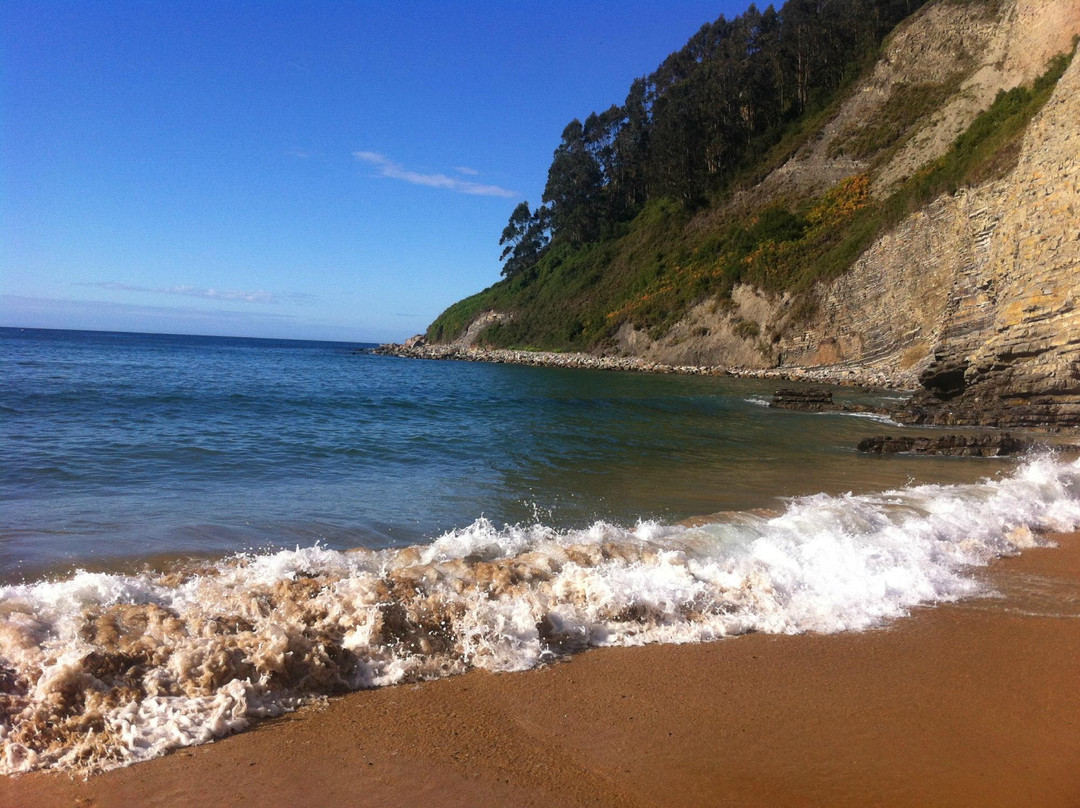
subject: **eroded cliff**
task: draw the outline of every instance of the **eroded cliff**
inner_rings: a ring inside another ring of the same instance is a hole
[[[1080,424],[1080,317],[1075,308],[1080,281],[1080,65],[1078,58],[1067,68],[1025,130],[979,170],[896,217],[859,250],[857,259],[806,290],[771,291],[744,281],[718,295],[700,297],[660,328],[627,315],[633,304],[605,314],[614,327],[601,352],[658,363],[783,372],[807,367],[839,381],[919,389],[904,417],[913,422],[1025,425]],[[745,185],[723,204],[695,215],[683,228],[701,237],[756,218],[773,205],[806,212],[846,183],[861,182],[863,204],[883,211],[914,182],[955,153],[958,135],[975,130],[1000,93],[1039,81],[1054,54],[1071,53],[1080,34],[1080,0],[943,0],[927,5],[899,26],[883,45],[881,58],[801,144],[752,185]],[[454,342],[459,346],[485,343],[491,327],[530,315],[528,308],[511,308],[474,315]],[[691,282],[709,267],[676,265],[637,298],[657,300],[684,277]],[[759,248],[741,261],[768,264]]]
[[[658,341],[625,327],[619,336],[622,349],[660,361],[728,365],[832,368],[837,378],[921,389],[905,416],[915,422],[1021,425],[1080,423],[1080,221],[1080,61],[1074,60],[1025,134],[1016,167],[1004,178],[942,196],[906,218],[872,244],[845,275],[818,287],[816,312],[806,321],[793,318],[789,296],[766,296],[749,288],[736,289],[732,310],[701,304]],[[1000,91],[1032,81],[1054,53],[1068,50],[1080,28],[1080,1],[1023,0],[1001,5],[996,16],[983,7],[948,4],[930,6],[895,33],[877,67],[815,139],[752,191],[759,196],[817,189],[853,173],[871,171],[876,193],[938,157]],[[954,83],[955,89],[941,108],[912,129],[891,153],[854,161],[837,154],[837,144],[886,108],[890,91],[919,82]]]
[[[1080,230],[1080,60],[1076,60],[1061,79],[1051,100],[1028,129],[1018,166],[1007,181],[984,192],[993,224],[978,249],[985,259],[957,275],[933,349],[933,359],[921,376],[923,391],[914,398],[907,417],[916,422],[954,423],[991,423],[1012,425],[1080,423]]]

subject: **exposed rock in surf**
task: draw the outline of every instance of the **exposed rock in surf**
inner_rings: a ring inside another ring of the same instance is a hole
[[[769,407],[775,408],[814,412],[839,409],[838,405],[834,403],[832,393],[823,389],[779,389],[774,394]]]
[[[907,453],[926,455],[972,456],[987,457],[1006,456],[1020,453],[1031,448],[1033,444],[1029,441],[1015,438],[1008,433],[985,435],[951,435],[928,437],[912,437],[908,436],[896,437],[882,435],[865,438],[856,446],[860,452],[882,454]]]
[[[773,408],[807,412],[838,412],[858,414],[872,414],[892,417],[892,410],[882,407],[849,402],[835,403],[831,392],[823,389],[781,389],[774,393],[770,406]]]

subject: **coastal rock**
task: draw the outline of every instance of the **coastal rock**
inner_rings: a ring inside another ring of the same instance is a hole
[[[510,349],[490,349],[463,346],[459,344],[390,344],[381,345],[371,351],[375,354],[408,358],[501,363],[531,366],[691,375],[730,375],[726,368],[711,366],[672,365],[655,362],[638,357],[600,355],[576,352],[530,351]]]
[[[812,412],[817,412],[840,409],[833,401],[833,397],[830,391],[822,389],[780,389],[775,392],[769,406],[773,408]]]
[[[655,339],[625,323],[613,337],[621,350],[661,362],[727,365],[739,374],[913,389],[927,370],[934,399],[922,402],[927,422],[1019,425],[1049,414],[1061,424],[1070,411],[1053,412],[1039,401],[1026,413],[1013,417],[1000,405],[980,418],[984,406],[963,374],[970,354],[992,336],[999,316],[1026,277],[1038,289],[1055,273],[1039,264],[1046,261],[1062,269],[1059,290],[1076,289],[1079,208],[1075,197],[1080,93],[1075,85],[1079,58],[1059,83],[1049,103],[1031,124],[1018,167],[1009,176],[942,196],[909,215],[868,247],[847,272],[815,287],[816,305],[809,317],[796,316],[793,297],[737,284],[725,306],[710,298],[691,308],[667,333]],[[998,3],[932,3],[896,29],[873,72],[862,79],[820,131],[757,185],[737,192],[729,207],[711,213],[702,228],[781,199],[821,193],[861,171],[871,174],[873,197],[883,200],[896,185],[948,151],[953,142],[1001,92],[1034,81],[1055,54],[1070,51],[1072,37],[1080,32],[1080,0],[1004,0]],[[880,166],[843,154],[843,139],[884,110],[899,87],[950,88],[938,107],[917,119]],[[1038,364],[1036,353],[1053,340],[1017,336],[1016,345],[1001,345],[1001,351],[1021,365]],[[1047,331],[1053,331],[1057,313],[1043,309]],[[987,376],[998,372],[993,361],[985,364]],[[950,400],[972,407],[940,407]]]
[[[706,376],[729,376],[739,378],[768,379],[881,389],[896,386],[886,374],[872,368],[846,367],[842,368],[822,367],[743,368],[720,365],[680,364],[675,365],[655,361],[639,356],[596,354],[577,352],[536,351],[463,347],[455,343],[419,344],[413,345],[389,343],[362,352],[402,358],[502,363],[535,366]],[[835,408],[847,412],[891,415],[892,411],[885,408],[846,403]]]
[[[924,455],[972,456],[991,457],[1013,455],[1027,450],[1032,446],[1031,442],[1015,438],[1007,433],[985,435],[949,435],[929,437],[916,437],[906,436],[896,437],[883,435],[866,438],[859,442],[857,448],[859,452],[879,454],[908,453]]]
[[[493,325],[499,323],[512,321],[513,317],[510,313],[488,310],[476,317],[464,332],[451,344],[455,347],[465,349],[475,346],[477,342],[485,331]]]

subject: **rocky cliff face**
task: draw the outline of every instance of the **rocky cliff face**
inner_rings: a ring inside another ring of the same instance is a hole
[[[991,423],[1012,425],[1080,423],[1080,228],[1080,61],[1076,59],[1059,83],[1051,100],[1028,129],[1018,166],[1005,184],[986,194],[992,223],[979,250],[986,257],[978,271],[958,274],[933,351],[933,359],[920,377],[924,389],[913,399],[907,418],[916,422],[949,423]]]
[[[903,222],[862,256],[851,272],[821,291],[819,314],[802,333],[788,333],[782,342],[786,362],[810,365],[855,365],[864,373],[873,367],[894,383],[921,386],[904,417],[915,423],[1028,425],[1080,424],[1080,314],[1075,310],[1080,288],[1080,67],[1077,59],[1059,82],[1051,99],[1027,130],[1017,166],[1006,179],[940,199]],[[1080,22],[1079,7],[1072,28]]]
[[[798,311],[799,299],[738,286],[727,300],[703,300],[658,339],[625,323],[615,336],[615,351],[650,362],[763,370],[811,368],[836,380],[919,389],[904,418],[922,423],[1030,425],[1080,424],[1080,110],[1080,58],[1076,58],[1026,132],[1016,167],[1004,178],[939,198],[904,220],[870,246],[845,275],[815,288],[813,314]],[[690,226],[706,228],[732,221],[770,204],[818,195],[857,173],[869,176],[872,197],[882,199],[912,174],[943,155],[1001,91],[1034,81],[1053,55],[1070,51],[1080,31],[1080,0],[944,0],[926,6],[892,33],[874,70],[858,84],[819,131],[753,188],[745,189],[723,207],[704,214]],[[471,343],[497,314],[480,317],[459,341]]]
[[[902,24],[886,40],[881,57],[870,75],[860,81],[819,133],[755,187],[740,194],[735,204],[751,208],[770,200],[818,194],[853,174],[871,171],[875,196],[881,197],[929,161],[942,156],[979,113],[989,107],[997,93],[1033,81],[1054,55],[1071,50],[1071,38],[1080,32],[1080,0],[1002,0],[998,2],[938,2],[926,6]],[[926,113],[914,119],[889,118],[890,104],[906,94],[930,100]],[[851,141],[884,120],[895,129],[877,149],[863,155]]]
[[[626,328],[619,336],[621,349],[660,361],[739,365],[831,368],[838,379],[922,389],[905,415],[910,422],[1022,425],[1080,423],[1080,199],[1080,59],[1076,59],[1026,133],[1017,167],[1004,179],[935,200],[874,243],[845,275],[817,290],[817,312],[807,321],[796,321],[785,297],[769,299],[749,289],[736,290],[734,309],[722,311],[703,303],[666,336],[653,342]],[[940,156],[999,91],[1033,80],[1053,54],[1068,50],[1080,28],[1080,0],[1020,0],[997,7],[943,3],[930,6],[895,33],[877,67],[815,139],[750,193],[766,198],[824,188],[853,172],[872,172],[875,193],[882,193],[925,163]],[[913,126],[890,155],[853,160],[837,154],[837,143],[883,109],[897,86],[950,84],[955,88],[938,111]]]

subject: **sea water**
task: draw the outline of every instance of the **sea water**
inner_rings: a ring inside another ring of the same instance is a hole
[[[56,766],[91,769],[127,764],[241,729],[252,721],[332,693],[448,675],[472,668],[518,671],[591,646],[710,640],[745,633],[861,630],[903,615],[913,606],[979,595],[972,569],[1041,541],[1037,531],[1080,525],[1080,466],[1043,455],[1017,461],[862,456],[853,449],[860,437],[901,428],[863,417],[777,411],[762,407],[774,385],[740,380],[410,360],[377,356],[354,344],[0,329],[0,772]],[[892,392],[836,390],[838,399],[883,404]]]

